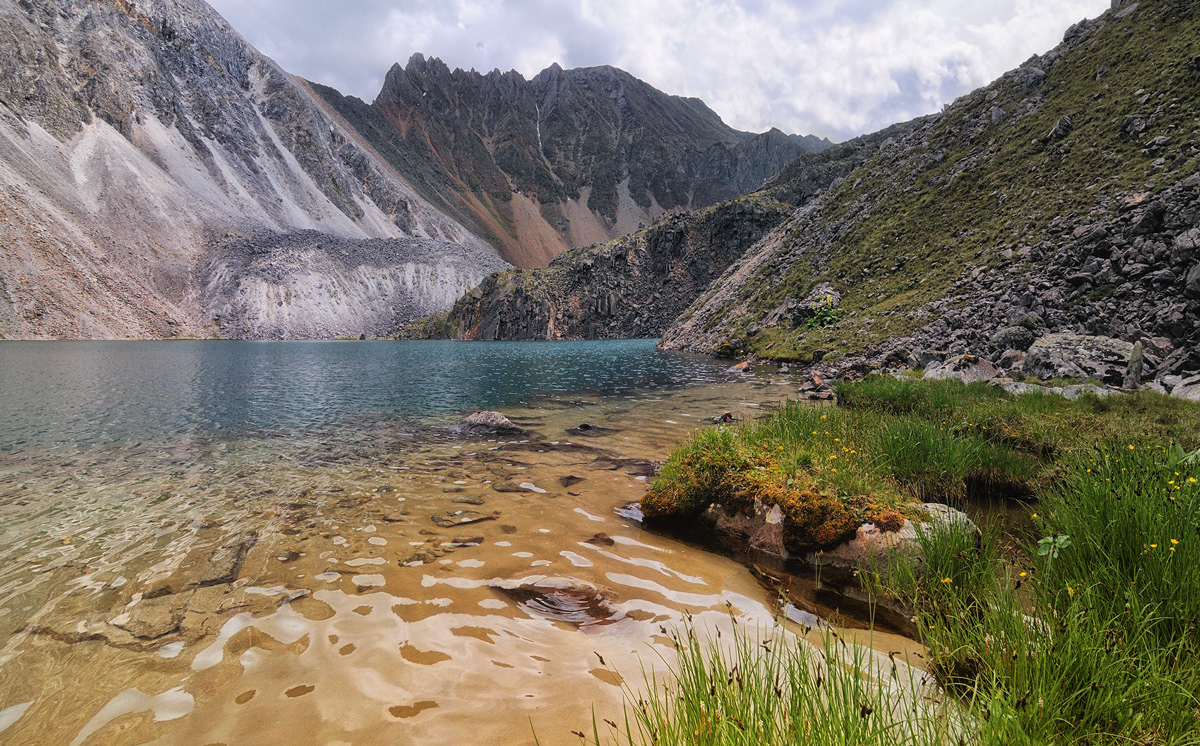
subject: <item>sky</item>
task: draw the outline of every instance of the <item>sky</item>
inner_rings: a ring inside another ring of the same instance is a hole
[[[732,127],[757,133],[775,126],[789,133],[821,135],[838,141],[932,112],[1059,43],[1069,25],[1104,12],[1111,0],[208,0],[251,43],[290,72],[372,102],[391,64],[404,64],[415,51],[440,58],[452,68],[516,70],[529,78],[555,61],[565,68],[608,64],[621,68],[668,93],[701,98]]]

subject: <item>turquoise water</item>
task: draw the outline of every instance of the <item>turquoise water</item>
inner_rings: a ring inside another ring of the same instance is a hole
[[[211,434],[263,429],[298,428],[381,415],[417,420],[445,419],[461,411],[523,405],[545,397],[602,396],[721,380],[722,367],[702,358],[659,351],[652,340],[500,343],[423,342],[0,342],[0,453],[14,453],[30,447],[74,446],[185,434]]]

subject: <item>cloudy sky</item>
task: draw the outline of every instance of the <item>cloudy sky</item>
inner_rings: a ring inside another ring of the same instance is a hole
[[[529,78],[555,61],[567,68],[607,64],[621,67],[666,92],[702,98],[734,128],[759,132],[774,126],[793,133],[814,133],[840,140],[929,112],[1057,44],[1070,24],[1099,14],[1110,5],[1104,0],[209,0],[250,42],[289,71],[372,101],[388,68],[418,51],[441,58],[452,68],[517,70]]]

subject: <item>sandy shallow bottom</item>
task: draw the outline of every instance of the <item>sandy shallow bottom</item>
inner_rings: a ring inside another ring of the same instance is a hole
[[[773,595],[741,563],[647,531],[616,511],[645,493],[656,460],[706,419],[726,411],[751,419],[792,392],[790,381],[778,378],[603,400],[554,400],[506,413],[529,433],[518,437],[474,437],[382,418],[299,432],[271,432],[23,453],[0,462],[0,743],[41,744],[349,744],[534,743],[579,744],[572,730],[589,730],[593,714],[619,722],[625,696],[642,685],[642,669],[663,669],[673,653],[667,634],[689,612],[703,629],[728,628],[731,616],[765,627],[777,613]],[[885,653],[920,650],[905,638],[853,630],[848,637]]]

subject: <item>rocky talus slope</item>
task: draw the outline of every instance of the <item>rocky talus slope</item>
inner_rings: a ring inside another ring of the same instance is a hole
[[[199,276],[202,309],[226,338],[323,339],[360,335],[375,337],[391,335],[396,329],[453,305],[465,288],[474,285],[483,274],[510,266],[486,248],[459,247],[448,252],[444,244],[427,239],[346,239],[312,230],[294,233],[247,237],[227,242],[208,256]]]
[[[494,245],[505,259],[521,267],[543,266],[562,251],[628,234],[667,212],[705,207],[754,191],[798,155],[828,147],[829,141],[811,136],[789,136],[777,130],[757,135],[733,130],[699,100],[667,95],[619,69],[604,67],[564,70],[555,64],[528,81],[516,71],[483,73],[451,69],[440,60],[415,54],[405,66],[394,65],[373,104],[314,85],[326,104],[363,134],[430,199]]]
[[[502,265],[492,258],[472,265],[486,245],[455,220],[433,207],[358,133],[329,115],[301,84],[255,50],[201,0],[0,0],[0,337],[159,337],[218,334],[235,330],[295,336],[354,335],[380,327],[399,312],[375,302],[376,315],[344,293],[346,270],[362,282],[391,282],[415,263],[414,252],[396,250],[394,264],[369,243],[360,252],[372,258],[351,268],[321,264],[279,264],[266,293],[252,259],[259,240],[276,251],[301,236],[295,251],[306,251],[308,231],[320,232],[345,247],[369,239],[423,238],[420,271],[442,272],[440,296],[466,290]],[[329,286],[320,305],[293,291],[297,280]],[[216,284],[201,278],[217,256],[228,259]],[[259,323],[265,316],[290,320],[281,326]],[[327,303],[347,311],[339,315],[317,306]],[[212,316],[214,307],[238,317]],[[244,262],[229,259],[244,250]],[[437,308],[417,304],[413,312]],[[230,292],[224,302],[212,293]],[[244,283],[235,274],[252,272]]]
[[[1122,381],[1111,365],[1026,366],[1025,353],[1038,337],[1107,339],[1123,369],[1136,354],[1138,378],[1175,376],[1200,369],[1200,41],[1200,5],[1183,0],[1118,1],[1102,17],[1070,27],[1061,45],[948,106],[942,113],[898,126],[845,180],[805,205],[731,266],[664,334],[664,348],[754,356],[781,361],[860,358],[871,364],[937,368],[963,354],[990,360],[996,371],[1092,376]]]

